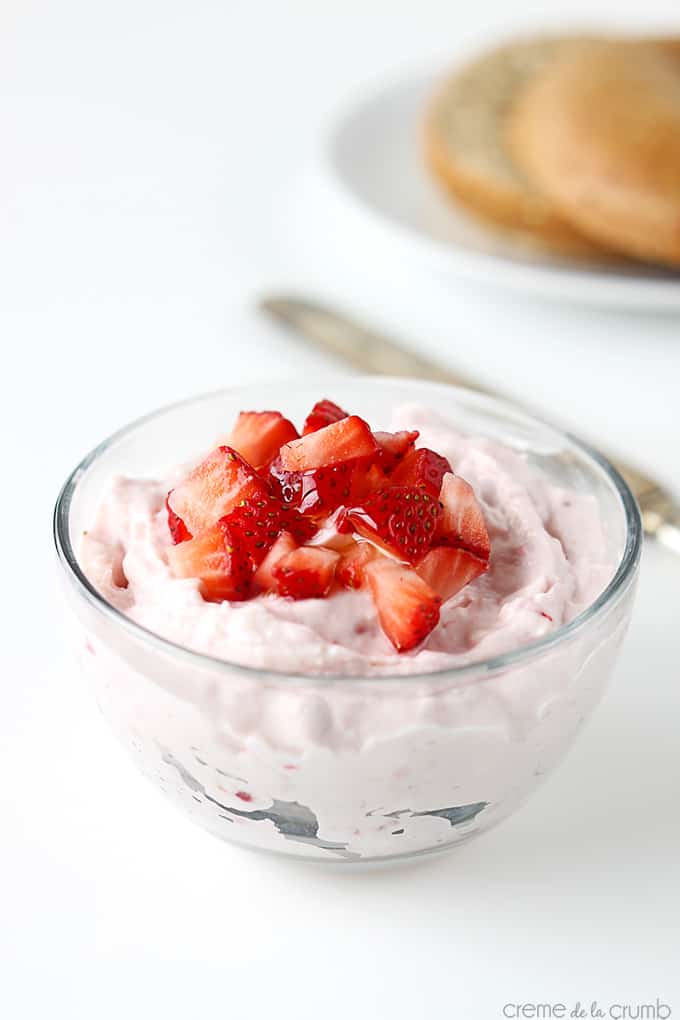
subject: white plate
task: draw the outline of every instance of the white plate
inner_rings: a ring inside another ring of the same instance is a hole
[[[386,88],[354,104],[335,121],[329,136],[325,156],[340,195],[362,213],[365,224],[382,233],[393,244],[399,241],[431,269],[544,296],[610,306],[657,310],[680,309],[680,274],[644,265],[610,266],[590,264],[535,252],[530,246],[485,228],[472,220],[441,191],[423,163],[420,130],[423,109],[436,83],[433,77],[420,77]]]

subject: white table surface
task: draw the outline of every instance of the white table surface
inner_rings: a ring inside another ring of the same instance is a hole
[[[8,1020],[175,1017],[394,1020],[434,1016],[493,1020],[507,1003],[638,1004],[664,1000],[680,1017],[680,740],[680,561],[653,546],[646,550],[636,615],[609,693],[569,760],[523,810],[499,829],[449,856],[398,870],[355,874],[264,859],[224,845],[194,828],[141,781],[106,729],[64,649],[49,518],[57,488],[78,457],[115,427],[161,403],[227,383],[328,373],[330,365],[305,353],[253,310],[254,295],[271,288],[294,288],[330,297],[437,355],[558,414],[596,440],[638,458],[671,482],[680,483],[680,317],[623,315],[524,300],[452,280],[428,280],[418,268],[349,234],[326,198],[315,162],[331,110],[352,92],[412,66],[445,61],[482,40],[531,25],[566,20],[567,5],[433,2],[265,3],[38,3],[4,0],[0,57],[0,307],[3,567],[0,714],[0,1015]],[[660,25],[679,14],[676,3],[602,3],[600,22]],[[570,3],[572,22],[592,23],[592,3]]]

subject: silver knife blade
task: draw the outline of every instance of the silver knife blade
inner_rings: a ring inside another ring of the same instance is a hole
[[[291,295],[271,295],[259,300],[259,308],[278,322],[288,326],[299,338],[366,373],[419,378],[460,386],[517,403],[507,396],[482,385],[476,380],[442,366],[413,352],[394,341],[351,318],[318,302]],[[680,555],[680,504],[662,485],[639,469],[605,454],[627,481],[639,503],[645,532]]]

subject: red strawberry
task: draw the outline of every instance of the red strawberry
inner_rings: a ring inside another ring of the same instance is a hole
[[[441,509],[439,502],[424,489],[410,486],[396,486],[379,490],[360,505],[350,509],[345,516],[346,521],[351,524],[356,532],[399,559],[415,562],[422,558],[430,546]]]
[[[252,562],[246,551],[236,548],[232,543],[228,525],[222,520],[196,537],[168,549],[168,560],[173,576],[184,578],[191,577],[200,579],[201,592],[206,601],[242,600],[248,598],[251,592]]]
[[[311,538],[317,529],[313,522],[303,517],[295,510],[284,506],[278,498],[271,494],[264,494],[245,500],[234,508],[222,519],[222,523],[229,527],[232,538],[232,543],[236,545],[250,557],[255,567],[259,565],[282,531],[288,531],[296,542],[302,543]]]
[[[175,545],[193,538],[183,522],[174,512],[170,506],[169,501],[170,492],[166,500],[166,505],[168,524],[173,541]]]
[[[333,584],[336,567],[340,557],[339,553],[322,547],[312,547],[308,546],[296,549],[288,553],[272,567],[272,574],[274,578],[277,594],[295,599],[314,598],[323,597],[329,593]]]
[[[302,472],[300,476],[300,501],[299,508],[302,513],[330,514],[340,506],[344,506],[353,501],[354,481],[357,471],[362,469],[365,464],[364,460],[353,459],[310,471]]]
[[[376,464],[369,461],[370,466],[365,470],[357,471],[355,475],[353,489],[353,497],[355,501],[363,499],[370,494],[390,484],[389,480],[383,469]]]
[[[379,557],[365,566],[365,574],[377,611],[381,627],[398,652],[410,651],[422,642],[438,623],[441,599],[414,570],[396,563],[384,557]]]
[[[448,460],[433,451],[426,448],[420,448],[409,453],[395,469],[392,474],[391,479],[393,484],[426,487],[434,498],[438,499],[444,475],[452,470]]]
[[[362,587],[365,580],[365,566],[380,554],[370,542],[360,542],[352,541],[352,545],[345,551],[341,553],[341,558],[336,571],[337,581],[346,588],[355,589]]]
[[[370,588],[383,631],[399,652],[410,651],[423,641],[439,621],[439,605],[488,568],[489,540],[481,510],[469,485],[452,474],[448,461],[429,449],[415,450],[418,431],[372,434],[366,422],[326,400],[318,402],[307,417],[302,437],[280,412],[241,412],[228,445],[217,448],[166,497],[168,526],[175,544],[168,549],[168,561],[174,576],[197,578],[204,598],[210,601],[243,600],[267,590],[292,599],[319,598],[331,594],[337,582],[347,588]]]
[[[336,464],[341,462],[374,455],[378,448],[367,423],[357,416],[350,416],[312,432],[283,446],[280,451],[281,466],[286,472],[307,471]]]
[[[281,446],[299,437],[297,430],[291,422],[278,412],[274,411],[253,412],[240,412],[227,444],[235,450],[253,467],[258,468],[270,463],[277,455]]]
[[[462,548],[487,562],[490,554],[490,545],[488,533],[481,509],[471,486],[461,478],[452,474],[448,474],[444,477],[440,497],[443,510],[437,526],[435,544]]]
[[[419,576],[445,601],[451,598],[469,583],[488,569],[488,563],[469,552],[451,547],[440,546],[431,549],[416,568]]]
[[[169,493],[168,500],[170,508],[193,536],[213,525],[239,502],[266,493],[266,485],[249,464],[232,449],[222,445],[216,449],[177,486]]]
[[[363,457],[306,472],[301,473],[300,512],[314,514],[331,514],[341,506],[348,506],[362,498],[379,486],[384,478],[382,472],[372,466],[367,470],[367,458]]]
[[[374,437],[379,446],[378,463],[384,472],[390,473],[397,465],[414,447],[415,440],[419,437],[419,431],[401,431],[396,433],[384,432],[374,432]]]
[[[305,420],[303,428],[303,435],[309,434],[335,422],[339,421],[348,416],[346,412],[336,404],[328,400],[324,399],[315,404],[311,411]]]
[[[297,548],[297,544],[291,535],[287,532],[283,531],[276,540],[255,572],[253,580],[256,588],[260,590],[269,591],[275,587],[275,579],[272,572],[273,568],[283,557]]]
[[[281,458],[279,454],[272,462],[269,468],[269,483],[271,488],[285,504],[295,507],[299,506],[301,495],[301,472],[286,471],[281,464]]]
[[[276,458],[270,469],[273,488],[279,493],[282,501],[296,507],[303,513],[316,516],[332,514],[339,506],[351,505],[379,487],[388,480],[383,472],[365,456],[306,471],[286,471],[281,464],[281,458]]]

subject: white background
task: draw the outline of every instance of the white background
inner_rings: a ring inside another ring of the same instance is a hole
[[[292,287],[333,298],[414,344],[555,412],[588,435],[645,463],[670,482],[680,483],[680,318],[609,313],[539,302],[424,275],[416,263],[373,252],[345,231],[320,196],[315,166],[331,112],[349,96],[413,67],[442,66],[464,51],[509,31],[558,23],[662,26],[680,22],[677,2],[643,4],[440,2],[194,2],[38,3],[3,0],[0,16],[0,253],[2,617],[0,712],[0,1016],[4,1018],[322,1018],[496,1018],[508,1002],[646,1003],[661,997],[679,1017],[680,560],[657,548],[646,550],[637,614],[609,694],[569,760],[527,807],[498,830],[445,858],[398,870],[357,874],[273,862],[221,844],[191,826],[140,780],[112,740],[64,650],[48,518],[58,486],[81,455],[114,428],[161,403],[235,381],[288,378],[328,369],[255,314],[253,297],[269,288]]]

